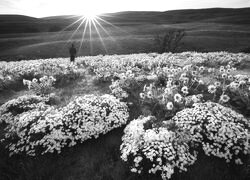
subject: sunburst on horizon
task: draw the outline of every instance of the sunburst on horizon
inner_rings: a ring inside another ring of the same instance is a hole
[[[92,51],[93,46],[92,42],[93,34],[94,32],[98,37],[106,53],[108,53],[108,51],[104,42],[102,34],[104,33],[108,38],[115,42],[116,41],[111,35],[108,31],[109,30],[105,29],[106,26],[115,28],[122,31],[124,31],[120,28],[109,22],[102,17],[109,16],[111,15],[100,14],[92,12],[86,12],[82,14],[84,15],[76,15],[69,17],[72,18],[77,18],[75,21],[60,31],[62,33],[73,27],[74,25],[78,25],[77,26],[73,31],[70,36],[71,37],[67,40],[67,44],[70,43],[77,42],[74,38],[76,34],[81,34],[81,36],[79,50],[81,50],[84,40],[88,40],[90,44],[90,51]],[[105,26],[101,25],[105,23]],[[85,35],[88,34],[88,36]],[[79,41],[78,38],[77,41]]]

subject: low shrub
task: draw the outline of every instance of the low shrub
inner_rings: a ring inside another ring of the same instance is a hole
[[[204,153],[209,156],[212,155],[220,158],[224,158],[227,162],[231,162],[232,160],[237,164],[242,164],[245,156],[248,154],[249,146],[250,131],[249,133],[250,124],[246,118],[242,115],[234,111],[230,108],[225,107],[219,104],[211,102],[207,102],[205,103],[200,103],[194,104],[193,108],[187,108],[177,113],[172,119],[176,124],[180,128],[185,131],[186,130],[191,133],[191,140],[203,149]]]
[[[34,95],[25,95],[9,101],[3,104],[0,108],[0,123],[3,122],[8,123],[13,120],[14,117],[27,111],[29,111],[37,108],[39,104],[43,104],[48,101],[47,100],[47,99],[40,96]]]
[[[122,138],[121,152],[122,154],[121,156],[122,160],[127,161],[130,165],[131,171],[139,174],[144,173],[160,174],[163,179],[170,179],[176,170],[183,171],[187,171],[187,167],[191,165],[196,161],[197,157],[197,153],[193,149],[189,147],[188,142],[188,134],[184,133],[180,134],[176,132],[170,130],[166,127],[155,127],[151,129],[145,128],[144,124],[150,121],[155,117],[150,116],[148,117],[141,117],[133,121],[126,127],[124,131],[124,135]]]
[[[127,122],[128,116],[127,107],[125,103],[121,102],[113,96],[109,95],[98,96],[90,95],[79,97],[76,98],[66,106],[58,109],[54,107],[45,105],[37,105],[35,109],[30,110],[13,117],[14,121],[9,121],[5,130],[5,142],[7,142],[6,148],[10,151],[10,155],[19,154],[26,154],[31,156],[40,155],[47,153],[53,153],[55,152],[60,153],[63,147],[70,147],[82,142],[93,137],[97,138],[101,134],[105,134],[113,129],[121,126]]]
[[[55,83],[56,79],[52,76],[48,77],[49,76],[44,76],[38,79],[34,78],[33,79],[32,81],[31,81],[23,79],[23,84],[28,86],[28,89],[34,92],[34,94],[38,95],[43,96],[49,95],[53,91],[54,87],[53,86]]]
[[[128,162],[131,171],[140,174],[152,173],[157,175],[161,175],[162,179],[170,179],[176,170],[186,171],[189,166],[195,163],[200,152],[203,151],[205,155],[224,159],[228,163],[240,165],[246,161],[250,148],[249,143],[250,131],[249,133],[250,125],[247,119],[242,115],[232,110],[217,103],[209,102],[203,103],[194,103],[191,108],[186,108],[176,113],[176,114],[171,120],[159,122],[154,116],[140,117],[130,122],[130,124],[125,128],[121,147],[121,157],[123,161]]]

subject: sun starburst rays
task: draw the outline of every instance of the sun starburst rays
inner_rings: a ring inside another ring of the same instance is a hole
[[[110,29],[106,29],[107,26],[113,28],[119,29],[121,32],[120,28],[109,22],[105,20],[102,17],[95,15],[88,14],[90,15],[80,16],[73,16],[69,18],[77,18],[76,20],[62,30],[60,33],[64,33],[64,32],[72,29],[74,30],[70,31],[68,41],[67,39],[67,44],[69,43],[76,42],[80,42],[79,50],[81,51],[82,48],[85,41],[87,42],[89,41],[90,54],[93,54],[93,41],[97,41],[99,40],[106,54],[107,52],[108,54],[108,50],[105,44],[106,40],[111,40],[116,43],[116,39],[110,34]]]

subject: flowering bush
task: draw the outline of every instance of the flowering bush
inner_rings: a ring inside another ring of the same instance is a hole
[[[134,120],[136,122],[131,122],[124,132],[123,143],[121,147],[122,159],[129,162],[132,172],[141,173],[143,169],[150,173],[159,171],[163,179],[170,178],[173,173],[175,168],[182,170],[186,170],[189,165],[193,164],[200,149],[204,151],[206,155],[211,155],[222,158],[229,162],[233,161],[237,164],[242,164],[245,157],[248,152],[249,126],[248,121],[243,116],[232,110],[233,109],[247,116],[250,114],[246,109],[250,107],[249,76],[235,76],[235,69],[229,65],[222,66],[218,69],[192,65],[181,67],[171,65],[163,67],[156,66],[152,71],[151,75],[146,76],[147,81],[143,81],[141,91],[138,97],[134,96],[139,99],[139,107],[145,116],[153,116],[156,118],[145,118]],[[167,162],[165,155],[164,152],[168,148],[176,150],[171,157],[176,157]],[[167,138],[163,139],[157,138],[158,141],[148,144],[150,137],[164,136],[162,134],[168,136],[170,133],[172,138]],[[184,164],[177,166],[175,160],[179,162],[178,158],[183,157],[177,153],[183,153],[186,155],[183,159]],[[128,90],[122,86],[121,80],[118,80],[117,86],[126,92],[133,91],[132,87]],[[182,147],[178,149],[175,141],[181,142]],[[171,129],[167,125],[176,123],[176,127]],[[244,106],[237,106],[240,102]],[[131,78],[125,77],[123,81]],[[137,76],[133,79],[137,82]],[[171,147],[169,143],[175,144]],[[128,93],[129,96],[133,93]],[[185,140],[182,140],[183,136]]]
[[[141,88],[146,79],[146,78],[142,76],[135,77],[135,74],[131,71],[129,70],[125,73],[124,73],[117,75],[118,79],[119,80],[112,80],[112,84],[110,85],[111,93],[116,97],[120,99],[127,99],[129,96],[133,98],[138,98],[139,94],[139,92],[143,89]]]
[[[85,72],[84,67],[80,64],[71,64],[67,58],[57,58],[53,59],[43,59],[23,61],[11,62],[0,62],[0,90],[9,89],[11,89],[13,85],[15,85],[21,83],[23,79],[28,79],[32,80],[34,78],[38,78],[45,76],[52,76],[56,78],[54,79],[57,79],[56,83],[61,83],[61,82],[65,83],[65,81],[79,78],[80,77],[84,76]]]
[[[207,66],[213,64],[209,67],[218,67],[218,66],[231,64],[233,66],[236,64],[238,64],[246,59],[249,59],[249,55],[241,53],[237,54],[230,53],[226,52],[200,53],[192,52],[184,52],[182,53],[168,53],[158,54],[154,53],[146,54],[117,55],[107,56],[83,57],[79,59],[81,62],[89,66],[95,73],[98,78],[105,81],[109,81],[118,74],[124,73],[128,70],[131,70],[140,74],[145,73],[151,72],[158,67],[165,67],[171,64],[188,65],[192,64],[193,65],[203,65]]]
[[[41,59],[25,61],[9,62],[0,62],[0,90],[9,88],[13,84],[20,82],[24,79],[28,79],[39,78],[43,76],[52,76],[57,79],[57,83],[64,82],[69,79],[75,79],[84,75],[86,67],[87,66],[93,70],[98,78],[105,81],[110,81],[117,74],[125,73],[128,69],[134,72],[139,73],[151,72],[158,67],[164,67],[172,64],[191,65],[189,64],[198,65],[214,65],[211,67],[216,67],[230,63],[231,65],[238,64],[246,59],[249,59],[249,55],[241,53],[237,54],[223,52],[205,53],[187,52],[172,54],[174,53],[155,54],[157,53],[143,54],[120,55],[104,56],[97,56],[81,57],[77,58],[76,64],[71,64],[67,58]]]
[[[103,134],[126,123],[128,116],[126,102],[131,104],[130,114],[136,118],[141,114],[145,116],[134,120],[126,127],[121,146],[122,159],[131,165],[131,171],[139,173],[160,173],[163,179],[171,177],[176,170],[184,171],[196,161],[198,149],[204,151],[206,155],[219,157],[224,159],[228,162],[242,163],[248,151],[249,125],[247,121],[242,115],[250,117],[250,77],[243,75],[238,75],[234,65],[250,57],[246,54],[235,54],[223,52],[213,53],[204,53],[186,52],[175,54],[170,53],[158,54],[154,53],[148,54],[116,55],[110,56],[78,57],[76,64],[70,64],[67,59],[60,58],[54,59],[14,62],[0,62],[0,89],[8,89],[11,85],[26,79],[23,83],[37,94],[45,97],[22,98],[8,102],[2,106],[0,120],[7,123],[5,136],[10,155],[24,153],[32,156],[46,153],[61,152],[62,148],[73,146],[86,140]],[[51,93],[54,80],[49,78],[37,80],[41,77],[48,77],[52,76],[56,78],[56,83],[74,79],[83,75],[86,68],[94,72],[98,80],[107,81],[113,81],[110,87],[112,95],[99,96],[89,95],[76,98],[66,106],[61,108],[57,108],[47,105],[50,99],[47,95]]]
[[[49,95],[52,91],[54,89],[53,86],[56,80],[53,76],[47,77],[48,76],[43,76],[43,77],[38,80],[38,79],[35,78],[31,81],[23,79],[25,80],[23,80],[23,84],[28,86],[28,89],[32,91],[37,95],[46,96],[44,95]]]
[[[11,100],[3,104],[0,108],[0,123],[3,122],[7,123],[11,122],[14,118],[16,116],[23,113],[24,112],[29,111],[33,109],[35,109],[40,105],[38,104],[43,104],[47,102],[47,99],[39,96],[33,95],[24,95],[26,96],[21,96],[16,99]]]
[[[28,155],[33,156],[40,154],[44,154],[44,153],[57,151],[60,152],[61,148],[65,146],[65,141],[68,139],[64,131],[63,131],[62,114],[60,111],[52,107],[46,107],[42,106],[27,112],[25,112],[14,118],[14,121],[10,122],[5,130],[6,131],[5,136],[5,140],[7,143],[6,147],[10,152],[10,156],[23,153]]]
[[[152,116],[146,117],[141,117],[133,121],[125,128],[121,148],[121,158],[130,164],[131,171],[139,174],[143,172],[154,173],[160,172],[162,179],[170,179],[172,174],[178,169],[181,171],[187,171],[187,167],[195,163],[198,153],[202,149],[207,156],[213,155],[220,158],[224,158],[228,163],[232,161],[237,164],[242,164],[250,150],[249,141],[250,135],[249,131],[250,125],[248,121],[240,114],[228,108],[216,103],[210,102],[204,103],[195,103],[192,108],[186,108],[178,113],[169,121],[163,121],[161,125],[158,124],[156,118]]]
[[[72,134],[73,135],[72,144],[79,140],[82,142],[83,141],[93,136],[96,138],[101,134],[105,134],[111,130],[120,126],[127,123],[128,116],[127,107],[125,103],[121,102],[112,95],[94,96],[96,95],[84,95],[86,96],[76,98],[74,101],[70,102],[67,106],[62,109],[64,121],[65,125]]]
[[[217,157],[226,159],[227,162],[234,160],[236,164],[242,164],[244,156],[248,153],[249,147],[249,140],[250,136],[249,129],[250,125],[247,119],[243,117],[243,115],[239,114],[231,109],[223,106],[219,104],[211,102],[204,103],[200,103],[194,104],[194,108],[187,108],[177,113],[172,119],[176,124],[179,127],[183,130],[188,130],[191,134],[191,139],[200,146],[201,146],[207,156],[213,155]]]
[[[113,81],[111,85],[109,87],[111,91],[111,94],[118,98],[119,99],[124,99],[128,97],[128,93],[120,87],[120,81]]]
[[[162,179],[170,179],[175,170],[183,171],[187,171],[187,167],[191,165],[196,161],[197,157],[197,153],[189,148],[188,141],[183,137],[188,137],[186,133],[180,134],[176,132],[168,130],[168,128],[164,127],[148,129],[145,128],[145,124],[155,118],[151,116],[148,117],[141,117],[138,119],[134,120],[126,127],[124,131],[124,135],[122,138],[121,153],[122,153],[121,157],[124,161],[128,161],[131,166],[131,171],[138,173],[146,172],[155,174],[159,172],[161,175]]]
[[[144,115],[151,115],[156,116],[158,120],[170,119],[179,111],[187,107],[191,107],[193,103],[201,102],[205,102],[209,100],[219,103],[232,108],[247,116],[250,116],[250,77],[235,75],[235,69],[230,66],[222,66],[218,69],[202,67],[204,66],[199,67],[192,65],[182,67],[176,67],[172,66],[163,67],[159,67],[154,70],[151,75],[144,76],[145,78],[141,79],[142,76],[127,76],[126,74],[122,74],[120,79],[112,82],[111,89],[113,94],[119,98],[132,99],[133,103],[138,103],[138,107],[144,112]]]
[[[39,105],[37,108],[23,113],[18,116],[15,116],[13,121],[8,122],[8,125],[6,129],[5,140],[8,143],[6,147],[10,150],[10,155],[22,153],[32,156],[42,154],[55,152],[60,153],[62,148],[67,146],[70,147],[82,142],[93,137],[97,138],[100,134],[104,134],[126,123],[128,118],[127,105],[121,102],[113,96],[107,95],[99,96],[87,95],[82,97],[78,97],[63,108],[57,109],[51,106]]]

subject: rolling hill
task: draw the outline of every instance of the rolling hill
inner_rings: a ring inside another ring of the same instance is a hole
[[[68,15],[39,18],[17,15],[0,15],[0,61],[8,61],[28,59],[64,57],[68,57],[68,47],[71,43],[75,43],[78,48],[78,56],[83,56],[103,54],[120,54],[143,53],[156,52],[159,50],[154,40],[156,35],[162,35],[170,28],[184,29],[186,33],[178,52],[188,51],[209,52],[219,51],[238,52],[249,52],[250,46],[250,8],[230,9],[216,8],[210,9],[197,9],[177,10],[161,12],[147,11],[131,11],[103,14],[99,16],[108,23],[99,20],[100,25],[96,24],[97,28],[93,27],[90,34],[89,27],[85,33],[84,29],[84,25],[78,29],[80,21],[69,28],[69,25],[80,19],[80,16],[72,16]]]
[[[176,10],[162,12],[146,11],[132,11],[112,13],[100,15],[101,18],[115,25],[131,25],[154,24],[175,24],[180,23],[203,22],[213,23],[236,24],[250,24],[250,8],[228,9],[230,8],[212,8],[210,9],[198,9]],[[0,34],[13,33],[19,33],[42,32],[52,32],[59,31],[66,27],[70,24],[77,20],[79,16],[70,17],[69,15],[65,16],[59,16],[40,18],[35,18],[26,16],[16,15],[0,15]],[[76,23],[75,26],[66,30],[73,30],[77,25]]]

